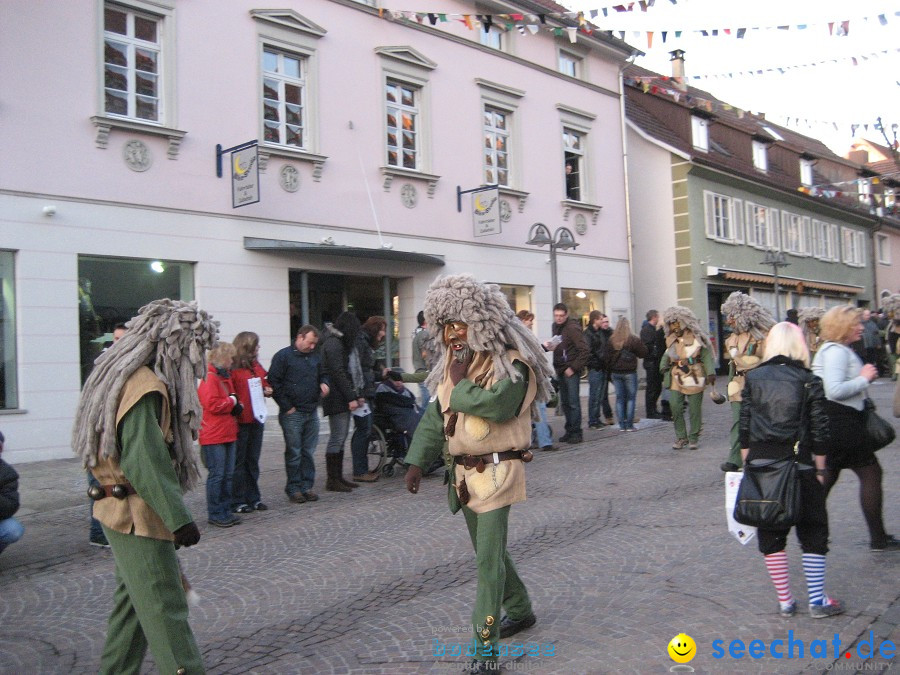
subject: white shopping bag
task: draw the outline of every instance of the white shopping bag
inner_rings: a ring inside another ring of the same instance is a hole
[[[725,475],[726,516],[729,532],[736,537],[741,544],[745,545],[753,539],[756,535],[756,527],[744,525],[734,520],[733,513],[739,486],[743,476],[743,472],[727,472]]]
[[[267,418],[267,409],[265,399],[261,382],[261,378],[251,378],[247,380],[249,389],[252,408],[254,418],[261,424],[264,424]]]
[[[372,412],[370,407],[366,401],[351,412],[353,416],[360,417],[364,417],[368,415]]]

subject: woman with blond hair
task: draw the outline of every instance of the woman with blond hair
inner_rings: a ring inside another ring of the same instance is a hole
[[[610,354],[607,362],[616,394],[616,408],[620,431],[634,431],[634,416],[638,379],[637,375],[638,359],[648,356],[647,346],[639,338],[631,332],[630,323],[627,318],[621,317],[609,339]]]
[[[739,438],[743,462],[746,466],[757,460],[766,461],[795,458],[800,465],[799,482],[801,505],[796,534],[803,552],[802,561],[807,583],[810,618],[824,618],[842,613],[844,609],[840,602],[825,595],[825,557],[828,551],[828,525],[824,469],[828,426],[822,381],[809,370],[809,353],[802,330],[793,323],[783,322],[774,326],[766,335],[765,361],[747,372],[740,405]],[[786,547],[789,529],[769,529],[759,526],[757,533],[759,550],[765,557],[765,563],[778,595],[780,616],[791,617],[796,613],[796,604],[790,591]]]
[[[885,532],[882,511],[882,469],[872,449],[860,441],[860,430],[865,427],[865,406],[868,385],[878,377],[876,366],[864,363],[849,346],[860,339],[863,331],[861,310],[844,304],[828,310],[820,319],[820,336],[823,342],[814,359],[812,369],[823,380],[830,431],[824,484],[827,493],[837,481],[842,469],[851,469],[860,479],[860,501],[869,532],[871,551],[900,551],[900,541]]]
[[[202,459],[208,471],[206,486],[208,518],[209,525],[220,527],[230,527],[241,522],[240,518],[232,514],[231,505],[236,443],[238,432],[237,418],[243,409],[236,394],[230,371],[236,351],[233,343],[221,342],[208,352],[208,373],[198,386],[198,395],[203,411],[199,439]]]
[[[236,441],[235,464],[233,483],[232,510],[236,513],[249,513],[255,510],[262,511],[269,509],[262,500],[258,483],[259,473],[259,462],[263,442],[264,424],[254,416],[249,383],[253,379],[259,379],[264,397],[270,397],[273,391],[266,378],[267,372],[258,361],[259,349],[259,337],[255,332],[244,331],[235,336],[233,343],[236,351],[233,368],[231,374],[237,396],[243,408],[237,419],[238,425],[238,433]]]

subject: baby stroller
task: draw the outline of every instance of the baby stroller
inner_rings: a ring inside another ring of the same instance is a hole
[[[369,437],[368,452],[369,471],[379,471],[388,478],[394,474],[396,465],[403,463],[414,429],[422,413],[415,402],[415,396],[400,383],[400,374],[392,370],[389,376],[390,381],[384,381],[377,387],[374,402],[374,423]]]

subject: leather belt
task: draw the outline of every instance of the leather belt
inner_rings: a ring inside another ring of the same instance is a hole
[[[498,464],[502,461],[514,460],[518,459],[526,463],[533,459],[533,454],[529,451],[510,450],[502,452],[476,456],[468,455],[463,455],[457,456],[457,462],[463,465],[466,470],[476,469],[479,473],[483,472],[488,464]]]
[[[107,497],[113,497],[122,500],[128,496],[138,494],[131,484],[126,482],[121,484],[94,486],[88,488],[87,494],[93,501],[98,501]]]

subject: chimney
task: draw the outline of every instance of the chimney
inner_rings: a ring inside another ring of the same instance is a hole
[[[680,49],[676,49],[670,52],[672,67],[672,77],[675,78],[675,86],[681,91],[686,92],[688,88],[685,75],[684,58],[685,52]]]
[[[848,153],[847,158],[852,162],[862,165],[868,164],[869,160],[868,153],[866,150],[861,149],[857,150],[854,150]]]

